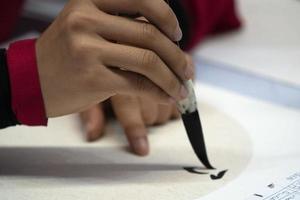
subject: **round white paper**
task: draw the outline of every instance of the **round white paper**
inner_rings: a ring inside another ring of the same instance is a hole
[[[153,200],[161,199],[166,200],[190,200],[198,198],[220,188],[237,177],[247,166],[251,156],[252,146],[250,139],[245,131],[235,120],[207,105],[201,104],[199,109],[203,126],[210,162],[218,169],[214,170],[205,170],[195,155],[189,142],[181,120],[174,121],[164,126],[155,127],[150,129],[149,138],[151,146],[151,154],[146,157],[138,157],[127,152],[126,141],[121,128],[115,124],[108,126],[106,136],[100,141],[93,144],[88,144],[83,141],[83,136],[77,126],[78,122],[72,118],[64,118],[51,121],[49,128],[39,128],[35,129],[22,127],[3,130],[0,140],[0,186],[1,199],[73,199],[117,199],[130,200],[134,199]],[[198,171],[208,173],[203,175],[190,173],[183,169],[183,167],[199,167]],[[209,175],[216,175],[223,170],[229,170],[222,179],[212,180]]]

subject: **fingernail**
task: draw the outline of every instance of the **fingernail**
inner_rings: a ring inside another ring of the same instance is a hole
[[[96,140],[97,139],[93,132],[88,132],[87,135],[88,133],[87,138],[88,143],[89,142],[92,142]]]
[[[97,140],[98,139],[96,134],[95,133],[90,131],[91,132],[87,132],[87,141],[89,142],[93,142]]]
[[[187,66],[187,67],[185,71],[185,76],[187,80],[192,79],[194,76],[194,71],[192,66]]]
[[[144,137],[140,137],[142,138],[137,138],[134,140],[133,141],[133,148],[134,152],[140,155],[147,155],[149,150],[148,143],[147,139]]]
[[[183,35],[182,31],[178,23],[174,36],[174,40],[176,41],[180,41],[182,39]]]
[[[188,92],[185,86],[183,85],[182,85],[180,90],[180,94],[181,100],[184,99],[186,99],[188,96]]]
[[[87,141],[92,142],[96,140],[95,135],[93,131],[93,124],[89,122],[86,124],[87,139]]]

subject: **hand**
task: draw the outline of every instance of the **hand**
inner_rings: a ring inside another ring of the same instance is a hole
[[[180,115],[176,107],[175,103],[163,104],[154,103],[154,101],[148,98],[142,98],[134,96],[120,95],[116,95],[111,98],[110,101],[112,107],[118,121],[121,125],[127,138],[130,147],[133,153],[143,156],[149,154],[149,145],[147,135],[147,126],[154,125],[160,125],[164,124],[170,120],[179,118]],[[104,128],[107,121],[106,114],[104,111],[104,104],[100,104],[100,105],[92,107],[85,111],[81,113],[81,117],[82,121],[86,128],[88,141],[94,141],[100,138],[104,133]]]
[[[147,126],[155,125],[159,125],[163,124],[167,122],[171,119],[176,119],[180,117],[180,115],[174,103],[164,104],[164,105],[156,103],[152,100],[148,98],[140,98],[135,96],[117,95],[110,98],[110,103],[113,109],[117,119],[123,128],[124,132],[126,136],[132,151],[136,154],[141,156],[149,154],[149,145],[147,137]],[[94,141],[100,138],[104,133],[104,128],[106,124],[107,118],[106,114],[104,110],[105,104],[100,104],[100,105],[91,107],[91,108],[81,113],[81,118],[83,123],[86,128],[87,136],[87,141]],[[191,57],[187,55],[186,57],[189,64],[194,67]]]
[[[89,107],[116,95],[123,95],[149,97],[160,103],[169,103],[170,98],[178,100],[186,98],[187,92],[181,80],[189,80],[193,75],[193,71],[186,61],[184,53],[172,42],[180,39],[182,35],[175,15],[168,5],[162,0],[84,0],[70,0],[57,18],[38,40],[36,45],[38,66],[41,85],[46,111],[48,117],[55,117],[84,110]],[[149,22],[112,15],[112,13],[116,13],[133,15],[137,13],[146,18]]]

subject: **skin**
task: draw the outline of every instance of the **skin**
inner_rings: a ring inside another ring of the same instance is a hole
[[[113,97],[109,101],[111,107],[112,107],[117,119],[122,127],[127,138],[131,151],[135,154],[141,156],[149,155],[150,148],[147,135],[147,127],[155,125],[161,125],[166,123],[171,120],[177,119],[181,116],[176,107],[175,102],[171,102],[167,104],[161,104],[157,103],[151,99],[142,97],[123,95],[117,95]],[[107,120],[107,114],[104,109],[105,105],[102,103],[88,109],[80,114],[82,122],[86,129],[87,140],[91,142],[100,139],[104,136],[104,130]],[[186,55],[187,62],[194,67],[194,65],[190,56]]]
[[[176,100],[186,99],[187,91],[183,85],[181,80],[189,80],[193,75],[192,66],[187,62],[185,53],[173,43],[181,39],[182,34],[175,15],[169,6],[162,0],[70,0],[56,19],[37,41],[36,46],[36,51],[38,68],[47,117],[56,117],[85,110],[112,97],[121,95],[130,96],[137,96],[143,98],[150,98],[161,104],[168,104]],[[147,21],[118,16],[112,14],[115,13],[134,15],[138,14],[146,19]]]
[[[81,115],[87,130],[89,141],[95,140],[101,136],[106,119],[103,102],[109,100],[115,114],[121,124],[128,139],[131,148],[137,155],[145,155],[149,153],[149,147],[146,126],[165,123],[170,119],[180,117],[173,102],[187,98],[187,89],[183,86],[182,81],[192,79],[194,72],[193,65],[186,55],[174,42],[182,39],[182,33],[175,15],[172,10],[164,0],[69,0],[61,13],[36,42],[36,52],[38,69],[47,117],[55,117],[85,111]],[[141,16],[137,19],[123,16]]]

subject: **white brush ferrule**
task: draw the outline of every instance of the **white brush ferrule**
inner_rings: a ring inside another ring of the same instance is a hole
[[[178,102],[177,103],[177,107],[181,114],[188,114],[193,112],[197,110],[197,105],[196,96],[194,90],[194,88],[192,80],[190,80],[183,83],[188,91],[188,97],[185,99]]]

